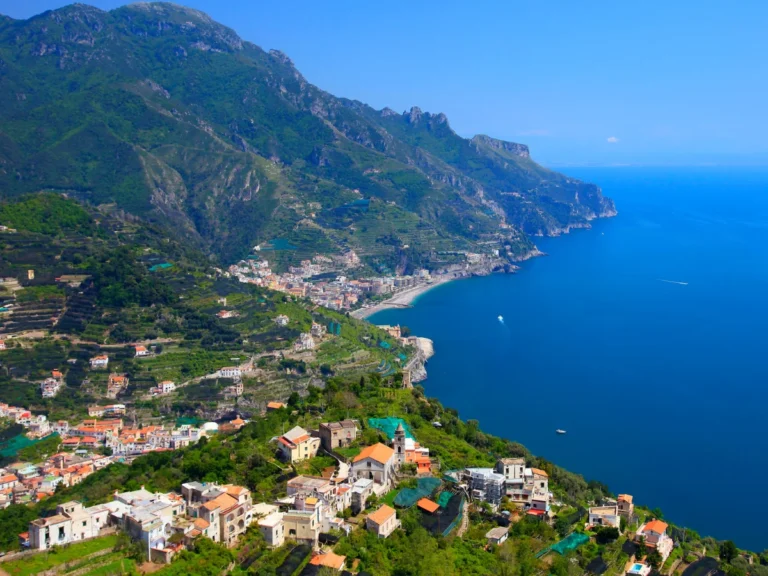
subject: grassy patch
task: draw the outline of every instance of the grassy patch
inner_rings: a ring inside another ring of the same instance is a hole
[[[18,560],[7,562],[2,565],[3,569],[12,576],[30,576],[53,568],[62,564],[80,559],[86,556],[116,546],[117,536],[111,535],[103,537],[92,539],[60,548],[55,549]]]

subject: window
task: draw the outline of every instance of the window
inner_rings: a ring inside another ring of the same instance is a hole
[[[372,465],[370,461],[367,463],[367,467],[370,468]]]
[[[83,527],[85,527],[87,523],[86,521],[83,521],[82,524]]]

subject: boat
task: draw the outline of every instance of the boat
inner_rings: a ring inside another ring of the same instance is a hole
[[[498,318],[499,322],[504,322],[504,320],[503,316],[499,315]]]
[[[566,434],[566,431],[562,429],[557,429],[556,432],[556,434],[562,435]]]

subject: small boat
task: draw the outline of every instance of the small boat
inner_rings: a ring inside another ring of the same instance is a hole
[[[562,435],[566,434],[566,431],[562,429],[557,429],[556,432],[556,434]]]
[[[499,322],[504,322],[504,320],[503,316],[499,315],[498,318]]]

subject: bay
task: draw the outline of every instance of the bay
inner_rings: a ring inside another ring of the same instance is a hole
[[[436,354],[428,364],[427,394],[458,410],[463,418],[477,418],[485,431],[521,442],[534,452],[568,469],[608,484],[615,493],[632,493],[638,503],[661,508],[671,521],[757,551],[768,548],[768,501],[760,496],[768,473],[768,434],[765,427],[768,404],[768,168],[567,168],[567,174],[596,183],[616,201],[619,217],[595,221],[592,230],[577,230],[559,238],[537,238],[537,245],[549,255],[523,263],[518,273],[455,281],[427,292],[408,309],[384,310],[371,318],[372,323],[408,325],[414,334],[434,339]],[[567,436],[555,435],[556,428],[567,429]]]

